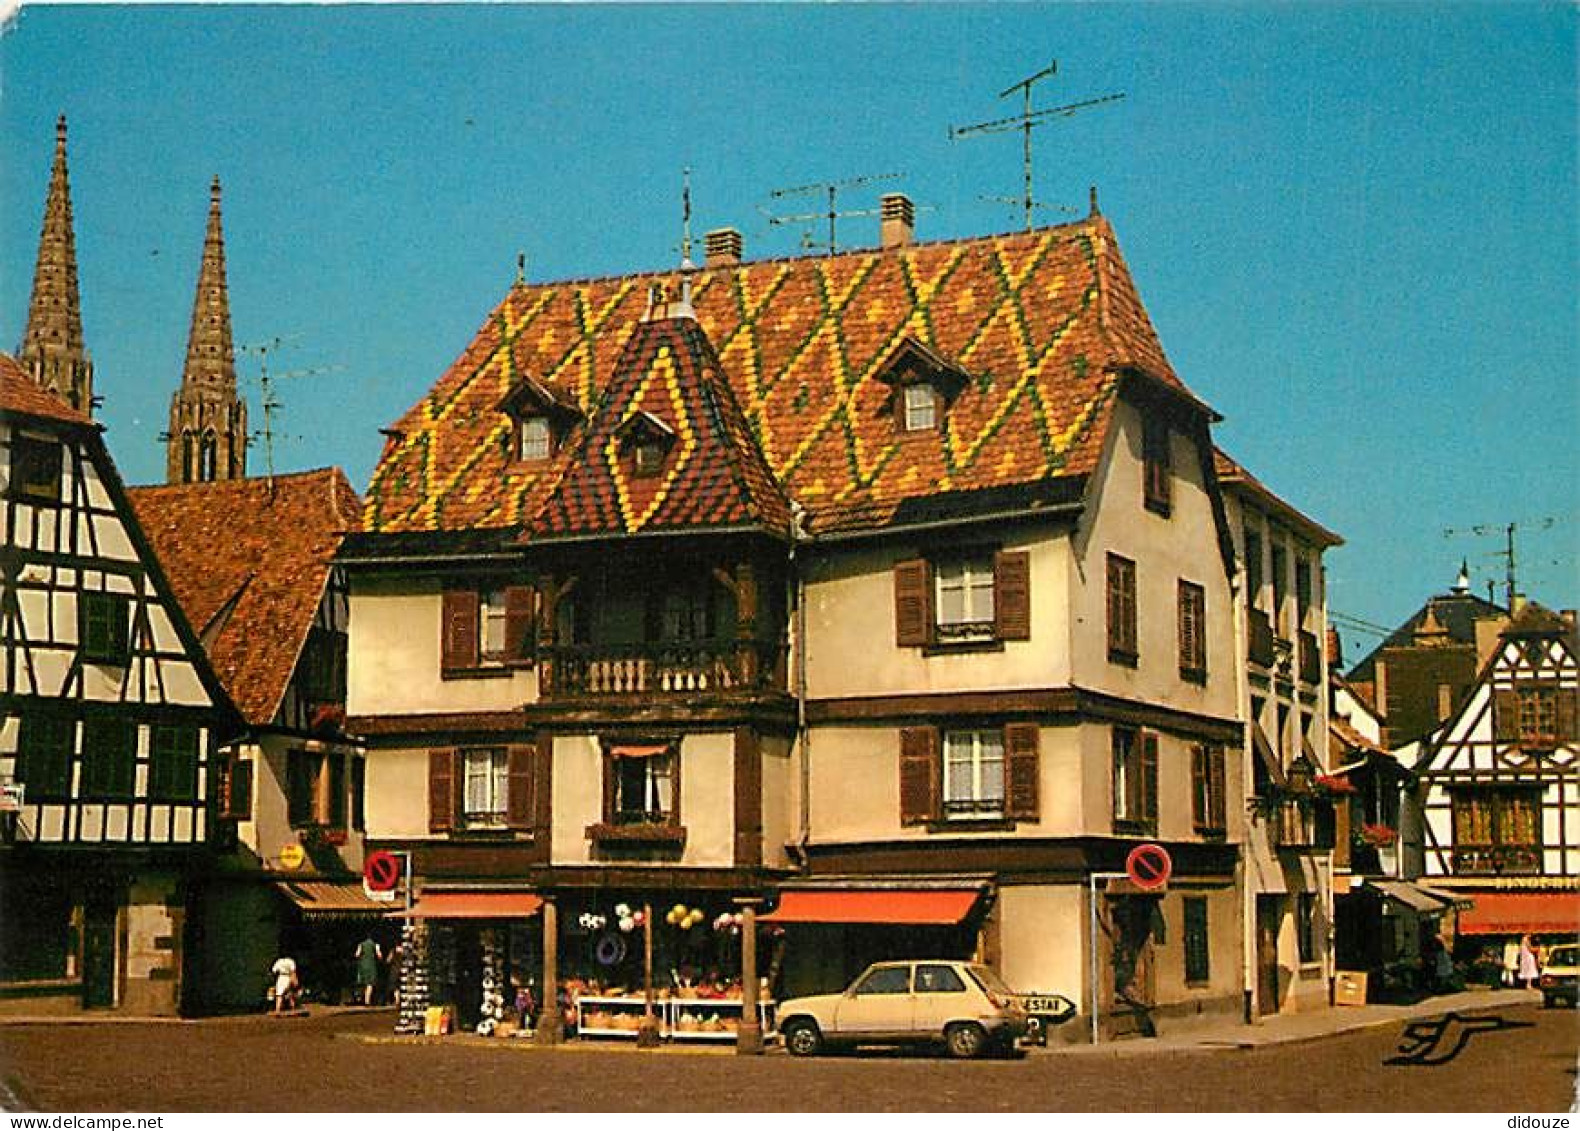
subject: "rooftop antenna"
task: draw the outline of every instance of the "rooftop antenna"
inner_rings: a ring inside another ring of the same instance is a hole
[[[879,215],[882,209],[861,209],[841,211],[837,209],[837,195],[839,190],[859,187],[874,183],[899,179],[904,175],[899,173],[885,173],[855,177],[840,181],[822,182],[772,190],[769,194],[771,199],[778,200],[793,196],[826,195],[827,207],[826,212],[813,212],[782,216],[765,213],[770,226],[817,222],[826,219],[828,224],[828,241],[823,247],[830,256],[837,252],[836,223],[838,219]],[[814,242],[809,229],[803,232],[802,248],[810,250],[820,246]]]
[[[1522,524],[1539,530],[1551,528],[1558,520],[1552,516],[1515,521],[1500,526],[1496,524],[1479,524],[1467,527],[1447,527],[1443,529],[1443,537],[1468,536],[1483,537],[1501,532],[1505,539],[1504,548],[1493,552],[1493,556],[1503,559],[1506,568],[1505,585],[1506,607],[1511,615],[1515,610],[1515,602],[1518,591],[1516,581],[1517,574],[1516,533]]]
[[[1033,227],[1033,213],[1036,208],[1048,206],[1038,204],[1033,198],[1033,163],[1032,130],[1059,118],[1069,117],[1085,109],[1124,99],[1124,93],[1114,93],[1057,107],[1032,110],[1032,89],[1037,82],[1056,74],[1058,64],[1055,59],[1049,66],[1020,80],[999,93],[1001,100],[1019,91],[1023,94],[1023,109],[1020,115],[958,127],[949,126],[949,138],[954,141],[968,136],[1020,130],[1023,137],[1023,195],[1019,203],[1023,206],[1025,227],[1029,230]]]
[[[525,252],[518,252],[516,264],[516,272],[515,281],[516,285],[522,285],[525,283],[527,258]]]
[[[270,375],[268,368],[269,355],[278,352],[287,342],[301,336],[294,335],[289,338],[275,337],[264,343],[239,346],[240,352],[259,357],[260,404],[264,420],[262,429],[253,433],[249,439],[262,439],[265,448],[266,478],[272,494],[274,483],[273,443],[275,439],[274,414],[283,409],[283,404],[277,397],[274,385],[279,381],[338,372],[345,366],[334,365],[297,369]]]

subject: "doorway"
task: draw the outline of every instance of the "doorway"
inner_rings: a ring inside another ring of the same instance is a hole
[[[1284,914],[1284,897],[1276,895],[1258,895],[1256,906],[1256,939],[1257,999],[1259,1016],[1278,1012],[1280,1003],[1280,972],[1278,956],[1278,941]]]
[[[82,950],[83,972],[83,1008],[113,1008],[115,1004],[117,939],[119,916],[116,902],[111,894],[99,892],[89,895],[84,905]]]

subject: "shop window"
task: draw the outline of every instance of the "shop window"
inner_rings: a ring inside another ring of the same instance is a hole
[[[1187,983],[1205,983],[1210,981],[1210,951],[1207,897],[1187,896],[1182,899],[1184,918],[1184,945],[1185,979]]]
[[[1193,826],[1198,833],[1222,835],[1226,827],[1226,773],[1224,748],[1216,745],[1199,744],[1192,747],[1192,814]]]
[[[197,776],[199,737],[198,729],[191,726],[157,725],[152,727],[148,795],[151,800],[172,802],[193,801],[197,796]]]
[[[1304,964],[1317,962],[1319,952],[1317,942],[1318,920],[1317,916],[1318,908],[1317,896],[1313,893],[1299,893],[1296,898],[1297,953],[1299,961]]]
[[[1004,810],[1004,755],[1002,731],[996,730],[947,731],[943,737],[944,774],[943,779],[943,811],[946,818],[1002,817]]]
[[[73,904],[71,896],[57,876],[31,877],[19,872],[8,877],[6,897],[9,908],[25,908],[26,914],[0,914],[0,983],[60,979],[68,976],[70,957],[77,949],[71,923]]]
[[[11,438],[8,493],[11,498],[34,503],[56,504],[60,501],[62,493],[63,445],[52,440],[21,434],[13,431]]]
[[[137,728],[134,723],[120,718],[91,716],[84,720],[83,731],[82,772],[80,794],[85,799],[108,800],[129,800],[134,796],[136,778]]]
[[[530,663],[536,646],[536,592],[531,586],[486,585],[478,587],[446,589],[442,598],[441,672],[445,677],[463,676]]]
[[[1112,733],[1113,822],[1116,834],[1156,834],[1158,813],[1157,762],[1157,735],[1116,727]]]
[[[461,753],[463,779],[462,796],[462,821],[468,827],[501,827],[505,824],[508,792],[508,755],[504,748],[465,749]]]
[[[1109,661],[1133,667],[1138,663],[1137,608],[1137,574],[1135,562],[1110,552],[1107,556],[1107,632]]]
[[[1144,505],[1147,509],[1167,518],[1171,513],[1172,481],[1170,458],[1171,433],[1167,421],[1158,416],[1149,414],[1143,418]]]
[[[343,754],[291,749],[287,756],[287,797],[288,821],[293,828],[323,827],[343,830],[346,824],[347,794],[345,776],[345,758]]]
[[[879,968],[870,972],[853,987],[852,992],[857,996],[888,995],[902,995],[911,993],[911,971],[909,965],[900,965]]]
[[[1204,587],[1181,579],[1178,584],[1178,629],[1179,671],[1182,679],[1199,684],[1205,683],[1207,677],[1205,593]]]
[[[68,800],[71,796],[73,751],[75,740],[75,720],[65,717],[25,714],[21,717],[17,751],[16,775],[25,785],[25,801],[32,802]]]
[[[88,662],[121,665],[127,664],[129,656],[130,599],[127,595],[103,592],[84,592],[79,595],[78,610],[79,647],[83,659]]]
[[[947,649],[954,646],[979,646],[987,642],[1030,640],[1030,557],[1026,551],[965,550],[934,560],[919,558],[899,562],[894,566],[895,636],[897,646]]]

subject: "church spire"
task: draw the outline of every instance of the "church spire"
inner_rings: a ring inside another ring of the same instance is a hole
[[[64,114],[57,119],[55,153],[45,207],[31,298],[23,342],[18,350],[18,359],[38,383],[84,413],[92,412],[92,364],[84,345],[67,162],[67,128]]]
[[[245,477],[246,410],[236,391],[236,377],[225,262],[220,181],[217,175],[211,185],[209,211],[181,386],[173,396],[167,440],[167,481],[174,484]]]

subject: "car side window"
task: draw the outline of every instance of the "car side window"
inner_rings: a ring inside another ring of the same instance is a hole
[[[910,971],[906,966],[884,968],[872,971],[857,983],[853,992],[858,995],[891,994],[904,994],[910,991]]]
[[[954,993],[965,992],[966,986],[959,976],[950,966],[940,965],[918,965],[916,973],[916,988],[918,993]]]

